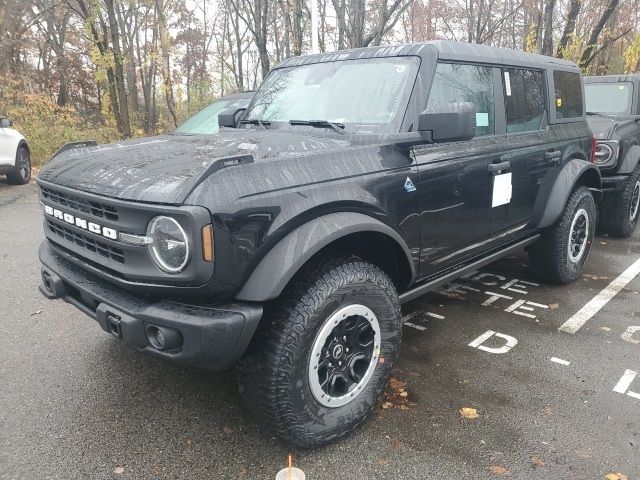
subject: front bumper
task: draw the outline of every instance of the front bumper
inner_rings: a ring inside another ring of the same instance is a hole
[[[257,303],[237,302],[211,306],[186,304],[167,300],[154,300],[136,295],[110,284],[87,272],[56,254],[44,240],[39,249],[43,282],[39,289],[49,299],[60,298],[73,305],[97,321],[103,330],[132,345],[152,354],[186,365],[190,365],[211,369],[225,368],[233,364],[244,352],[257,327],[262,314],[262,305]],[[159,349],[150,332],[159,327],[175,340],[176,347],[163,350]]]

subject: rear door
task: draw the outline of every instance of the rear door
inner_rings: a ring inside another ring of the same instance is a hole
[[[427,276],[486,250],[499,240],[506,224],[506,211],[504,207],[492,208],[493,181],[495,173],[490,165],[508,162],[510,153],[505,133],[497,134],[495,113],[496,97],[501,101],[501,94],[498,88],[499,72],[491,66],[449,63],[438,63],[428,102],[427,111],[434,112],[451,102],[472,102],[476,110],[476,136],[472,140],[414,147],[419,173],[417,189],[420,198],[421,250],[421,277]]]
[[[510,235],[534,229],[534,207],[542,180],[551,170],[559,168],[562,155],[562,146],[560,140],[549,126],[548,101],[546,71],[541,69],[519,68],[502,68],[503,89],[505,101],[505,116],[507,137],[512,154],[510,161],[512,176],[512,196],[508,211],[507,225]]]

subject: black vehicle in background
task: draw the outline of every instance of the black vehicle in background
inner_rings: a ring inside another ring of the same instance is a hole
[[[599,227],[603,232],[622,237],[627,237],[633,234],[640,216],[640,73],[629,75],[618,75],[585,77],[585,100],[589,124],[597,139],[595,160],[601,171],[604,194],[600,208]]]
[[[216,135],[171,135],[68,150],[49,162],[38,175],[46,238],[40,248],[43,295],[67,301],[95,319],[106,332],[144,351],[176,362],[215,369],[237,364],[241,389],[249,411],[287,441],[302,447],[316,447],[345,436],[371,414],[389,380],[400,345],[402,330],[401,304],[526,246],[529,250],[531,268],[539,278],[562,285],[579,278],[590,251],[601,184],[599,169],[591,162],[593,139],[584,115],[581,72],[572,62],[487,46],[439,41],[422,44],[357,49],[288,59],[273,69],[247,108],[235,106],[220,113],[221,130]]]

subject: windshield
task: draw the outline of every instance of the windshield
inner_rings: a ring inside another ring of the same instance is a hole
[[[218,115],[227,109],[236,108],[245,108],[251,100],[247,98],[237,98],[235,99],[221,99],[209,105],[192,116],[179,126],[174,133],[179,134],[214,134],[219,132]]]
[[[246,120],[259,120],[263,122],[282,122],[286,124],[293,120],[324,120],[343,125],[352,132],[366,133],[390,130],[397,120],[401,120],[419,67],[419,57],[390,57],[356,60],[336,61],[276,69],[268,77],[256,95],[254,102],[245,115]]]
[[[586,111],[611,115],[629,115],[631,112],[631,103],[633,91],[633,84],[629,82],[620,82],[616,83],[591,83],[585,84],[585,89]]]

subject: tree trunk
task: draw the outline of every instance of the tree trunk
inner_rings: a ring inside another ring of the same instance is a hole
[[[607,7],[598,22],[594,27],[588,40],[587,46],[582,54],[578,65],[583,69],[589,66],[595,55],[593,55],[597,45],[597,41],[603,29],[609,18],[618,6],[619,0],[609,0]]]
[[[176,110],[171,74],[170,63],[170,42],[167,27],[166,18],[164,12],[163,0],[155,0],[155,2],[158,18],[158,26],[162,60],[163,82],[167,107],[172,118],[174,127],[178,125]]]
[[[582,4],[582,0],[571,0],[570,7],[567,18],[566,22],[556,53],[556,57],[563,58],[564,52],[568,46],[569,41],[571,34],[573,34],[575,30],[577,17],[579,15]]]
[[[556,0],[546,0],[544,8],[543,19],[543,38],[542,49],[541,54],[550,56],[553,55],[553,16]]]
[[[122,61],[122,57],[120,40],[119,27],[116,18],[114,7],[113,0],[105,0],[105,5],[107,10],[112,46],[112,50],[114,61],[114,68],[116,88],[122,125],[122,133],[125,138],[131,137],[131,132],[128,105],[128,101],[124,78],[124,71]]]

